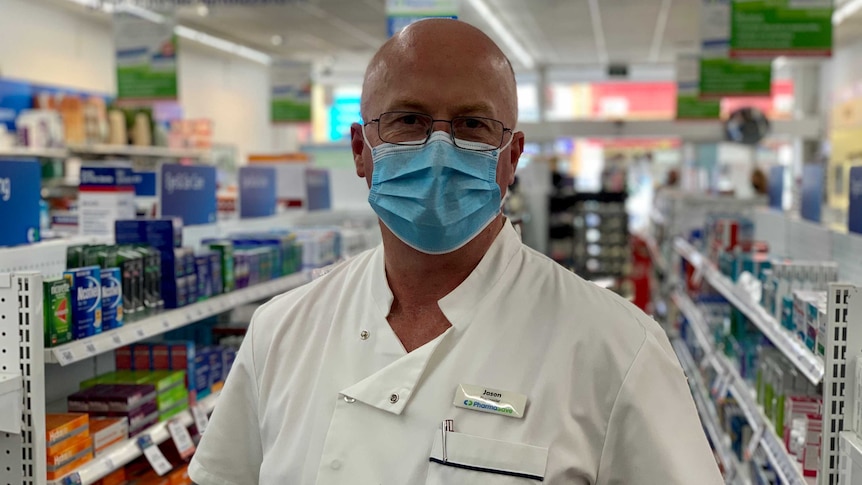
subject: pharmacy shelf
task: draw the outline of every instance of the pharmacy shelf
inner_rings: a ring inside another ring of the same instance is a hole
[[[680,340],[674,340],[673,346],[688,379],[693,397],[704,427],[721,463],[727,484],[750,484],[750,480],[746,476],[745,470],[730,448],[730,437],[722,432],[715,406],[711,400],[692,356],[685,344]]]
[[[0,415],[0,432],[6,433],[19,434],[21,430],[20,412],[23,400],[22,393],[22,379],[21,375],[4,372],[0,374],[0,409],[5,410]]]
[[[12,147],[8,148],[0,148],[0,159],[5,158],[65,158],[69,156],[68,150],[61,148],[40,148],[18,147]]]
[[[839,446],[842,465],[841,466],[841,474],[839,480],[841,484],[859,484],[862,479],[862,440],[854,431],[846,431],[839,433],[840,442]],[[849,463],[844,464],[845,458],[849,460]]]
[[[668,266],[667,262],[661,252],[661,250],[652,234],[645,232],[641,236],[644,240],[650,253],[651,258],[656,268],[663,274],[667,274]]]
[[[823,378],[825,366],[823,360],[809,349],[790,332],[784,328],[763,308],[743,290],[735,286],[732,281],[723,275],[712,265],[693,247],[687,242],[678,238],[674,243],[675,251],[688,261],[712,287],[750,320],[784,355],[793,365],[815,385],[820,383]]]
[[[190,158],[198,159],[202,158],[206,158],[210,155],[208,150],[193,149],[179,149],[163,147],[98,144],[91,144],[87,145],[70,145],[68,148],[71,153],[81,156],[112,156],[167,158],[179,159]]]
[[[792,485],[816,485],[816,478],[804,477],[801,467],[796,458],[789,455],[782,442],[775,433],[772,423],[768,420],[762,410],[757,404],[753,389],[741,376],[735,366],[708,341],[702,350],[711,357],[707,360],[715,369],[721,379],[728,380],[728,389],[744,414],[752,430],[753,439],[758,439],[758,446],[763,449],[776,472],[785,484]],[[683,303],[679,308],[696,334],[708,335],[708,331],[702,314],[688,298],[678,293],[675,298]],[[698,337],[699,344],[703,344]]]
[[[154,425],[135,437],[113,446],[91,461],[65,477],[54,481],[48,481],[47,485],[64,485],[72,483],[83,485],[92,485],[102,478],[142,456],[142,452],[137,443],[137,439],[145,435],[149,435],[154,445],[158,445],[171,438],[167,421]],[[211,413],[216,404],[219,394],[215,393],[201,400],[196,406],[207,414]],[[195,421],[190,408],[178,414],[174,419],[179,421],[183,425],[189,428]]]
[[[45,350],[44,362],[64,366],[102,354],[119,348],[190,324],[219,314],[241,305],[261,300],[306,284],[311,279],[308,272],[299,273],[224,294],[174,310],[166,310],[152,316],[127,324],[120,328],[104,332],[95,336],[75,341]]]

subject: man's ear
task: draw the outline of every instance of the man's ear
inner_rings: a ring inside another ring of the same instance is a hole
[[[351,126],[351,145],[356,172],[360,178],[366,178],[365,167],[363,153],[366,147],[362,130],[362,126],[358,123],[353,123]]]
[[[513,139],[509,147],[511,170],[510,180],[508,180],[508,185],[513,185],[520,157],[523,154],[525,141],[525,136],[523,132],[515,132],[513,135]]]

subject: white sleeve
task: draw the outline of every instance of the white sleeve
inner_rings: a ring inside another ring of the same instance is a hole
[[[219,397],[210,421],[189,467],[189,474],[193,482],[200,485],[257,485],[263,456],[258,414],[259,393],[254,363],[253,334],[254,323],[252,323],[241,346]]]
[[[703,485],[720,485],[724,483],[713,454],[707,441],[684,374],[677,360],[669,355],[655,336],[648,334],[624,380],[611,412],[598,472],[596,485],[618,485],[640,483],[646,484],[685,485],[696,483]]]

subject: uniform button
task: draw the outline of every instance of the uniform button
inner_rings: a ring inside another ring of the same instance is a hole
[[[341,461],[336,459],[337,460],[333,460],[330,464],[330,468],[333,470],[338,470],[342,467],[342,463]]]
[[[391,404],[395,404],[399,401],[399,397],[398,394],[394,394],[394,392],[390,397],[390,402]]]
[[[366,340],[370,337],[370,333],[366,330],[362,330],[360,334],[361,341],[362,340]]]
[[[356,400],[353,398],[348,396],[344,396],[344,400],[345,402],[350,404],[355,403]]]

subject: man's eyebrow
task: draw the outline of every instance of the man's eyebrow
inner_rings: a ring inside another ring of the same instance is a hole
[[[480,101],[478,102],[468,103],[454,106],[452,109],[453,116],[469,115],[492,116],[495,112],[491,105],[485,102]],[[413,111],[422,113],[426,113],[428,109],[427,105],[421,101],[411,98],[402,98],[394,101],[390,106],[389,111]]]

